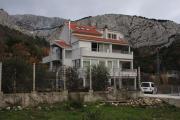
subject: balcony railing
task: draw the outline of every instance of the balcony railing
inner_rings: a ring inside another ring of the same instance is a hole
[[[112,50],[112,52],[110,52],[110,49],[108,49],[100,50],[96,48],[92,48],[91,51],[94,52],[98,52],[111,53],[116,53],[127,54],[131,54],[133,53],[128,51],[122,50]]]
[[[118,68],[114,68],[116,69],[111,69],[109,70],[109,74],[111,77],[115,77],[113,76],[118,77],[122,77],[126,78],[131,77],[136,77],[137,75],[137,69],[130,69],[122,70]],[[85,68],[79,68],[78,71],[80,77],[86,77],[87,71],[86,73],[87,69]]]
[[[123,77],[133,77],[137,76],[137,70],[135,69],[124,69],[122,70],[118,68],[114,68],[116,69],[111,69],[109,70],[110,76]]]
[[[60,60],[60,56],[56,54],[52,54],[48,56],[43,58],[42,62],[45,63],[52,62],[50,61]]]
[[[116,58],[129,59],[133,59],[133,52],[127,52],[125,51],[117,53],[115,52],[111,52],[107,50],[107,52],[103,51],[91,51],[90,49],[86,48],[81,48],[79,49],[80,51],[80,56],[96,57],[100,57],[105,58],[103,57],[108,58]]]

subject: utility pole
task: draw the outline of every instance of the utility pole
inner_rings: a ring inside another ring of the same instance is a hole
[[[33,64],[33,92],[35,92],[35,75],[36,69],[35,68],[36,66],[34,62]]]
[[[64,90],[67,90],[66,85],[66,68],[67,67],[63,66],[63,70],[64,76],[63,74],[64,78]]]
[[[92,91],[92,77],[91,66],[89,66],[90,70],[89,74],[90,84],[90,91]]]
[[[160,65],[159,52],[159,48],[157,48],[157,73],[158,77],[160,73]]]
[[[2,92],[2,62],[0,62],[0,95]]]
[[[58,91],[58,73],[59,71],[57,69],[56,76],[56,91]]]
[[[115,74],[115,68],[113,68],[113,73],[114,77],[113,75],[114,85],[114,93],[115,95],[117,91],[117,87]]]
[[[159,54],[160,48],[159,47],[155,50],[157,50],[157,76],[158,86],[160,83],[160,61]]]
[[[138,88],[140,89],[141,82],[141,78],[140,67],[138,67]]]

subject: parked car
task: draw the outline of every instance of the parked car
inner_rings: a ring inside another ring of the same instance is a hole
[[[157,88],[156,88],[154,83],[152,82],[142,82],[141,85],[141,91],[145,93],[149,93],[154,94],[157,92]]]

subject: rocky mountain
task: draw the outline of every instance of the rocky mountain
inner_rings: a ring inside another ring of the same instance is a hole
[[[133,47],[137,48],[138,47],[147,46],[160,45],[164,45],[168,46],[170,44],[174,41],[176,36],[180,34],[180,25],[172,21],[166,20],[162,20],[150,19],[142,17],[136,16],[132,16],[117,14],[107,14],[103,15],[100,15],[92,17],[87,17],[76,21],[80,24],[85,25],[91,25],[96,26],[99,28],[103,28],[107,25],[109,29],[116,30],[122,32],[125,36],[125,37]]]
[[[47,37],[53,32],[54,28],[63,24],[65,20],[66,19],[55,17],[48,17],[32,15],[28,14],[22,15],[10,15],[5,11],[2,9],[0,9],[0,24],[10,27],[10,28],[18,30],[29,35],[44,37],[46,38]]]
[[[107,14],[103,15],[100,15],[92,17],[88,17],[77,20],[75,21],[79,24],[86,25],[91,25],[96,26],[99,28],[103,28],[107,25],[109,29],[116,30],[121,32],[125,35],[125,39],[127,39],[131,45],[132,47],[136,48],[146,46],[169,46],[180,34],[180,25],[172,21],[166,20],[162,20],[150,19],[142,17],[136,16],[132,16],[117,14]],[[10,15],[5,11],[2,9],[0,9],[0,24],[4,25],[9,27],[20,31],[30,35],[39,36],[47,38],[54,38],[59,31],[60,29],[56,26],[58,26],[62,25],[65,20],[65,19],[56,17],[52,18],[48,17],[31,15]]]

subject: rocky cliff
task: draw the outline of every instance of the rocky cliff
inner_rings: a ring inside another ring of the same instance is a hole
[[[27,34],[36,36],[47,37],[52,33],[54,27],[62,25],[64,23],[65,19],[56,17],[48,17],[32,15],[28,14],[22,15],[10,15],[5,11],[2,9],[0,9],[0,24],[4,25],[9,27],[20,31]]]
[[[118,14],[108,14],[104,15],[101,15],[93,17],[87,17],[76,21],[80,24],[87,25],[91,25],[99,27],[97,28],[102,28],[106,26],[104,25],[107,25],[109,29],[117,30],[118,31],[122,32],[125,36],[125,37],[133,47],[151,46],[154,45],[167,45],[167,46],[175,40],[175,35],[176,37],[179,33],[180,35],[180,25],[172,21],[166,20],[147,19],[147,18],[135,16],[122,15]]]
[[[110,28],[108,29],[116,30],[121,32],[125,35],[125,39],[127,39],[131,45],[132,46],[136,48],[146,46],[152,46],[156,45],[161,46],[169,46],[180,34],[180,25],[172,21],[166,20],[162,20],[150,19],[142,17],[136,16],[132,16],[117,14],[104,14],[106,15],[101,15],[92,17],[88,17],[77,20],[78,24],[89,25],[97,26],[99,28],[104,28],[106,24]],[[23,32],[30,35],[35,35],[47,38],[51,35],[51,39],[52,38],[54,38],[52,35],[56,35],[55,33],[59,32],[58,26],[62,25],[65,20],[65,19],[56,17],[52,18],[40,16],[30,15],[10,15],[5,11],[2,9],[0,9],[0,24],[5,25],[9,27]]]

